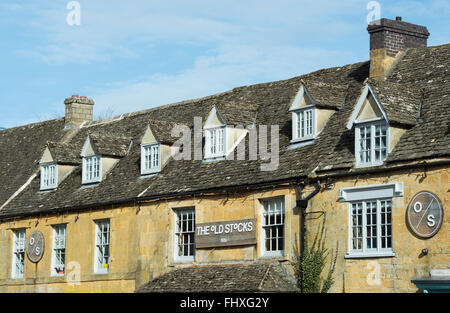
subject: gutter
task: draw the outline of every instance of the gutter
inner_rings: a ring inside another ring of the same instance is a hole
[[[377,168],[347,172],[343,173],[339,173],[327,175],[318,175],[314,178],[324,180],[332,178],[339,178],[343,177],[356,176],[368,174],[373,174],[391,171],[406,169],[426,168],[432,166],[437,166],[450,165],[450,160],[441,161],[429,162],[424,161],[420,163],[410,164],[387,168]]]
[[[120,200],[109,201],[90,204],[88,205],[81,205],[61,208],[49,209],[37,212],[6,214],[4,215],[0,214],[0,221],[10,218],[16,217],[19,218],[39,215],[44,214],[50,214],[63,212],[71,210],[76,210],[91,209],[95,207],[134,202],[138,202],[148,200],[153,200],[163,198],[179,197],[188,196],[205,193],[225,193],[232,190],[249,190],[255,187],[268,187],[272,185],[277,185],[285,183],[298,183],[299,180],[308,178],[306,176],[298,176],[284,179],[258,183],[232,186],[226,187],[216,187],[194,191],[178,192],[141,197],[136,197]],[[410,164],[389,168],[380,168],[341,173],[326,175],[319,175],[311,179],[317,180],[326,181],[327,179],[354,176],[406,169],[419,168],[425,168],[435,166],[450,165],[450,160],[445,161],[425,162],[414,164]]]
[[[302,177],[290,178],[266,182],[255,183],[253,184],[238,185],[226,187],[216,187],[198,190],[194,191],[176,192],[164,194],[141,197],[135,197],[126,199],[109,201],[96,203],[91,204],[57,208],[51,209],[41,210],[37,212],[16,213],[0,215],[0,221],[10,218],[16,217],[19,218],[47,214],[52,214],[75,210],[94,209],[92,208],[133,202],[138,203],[147,200],[153,200],[165,198],[176,198],[198,194],[215,193],[226,193],[234,190],[245,191],[259,187],[268,187],[288,183],[292,183],[301,179],[306,179],[306,176]]]

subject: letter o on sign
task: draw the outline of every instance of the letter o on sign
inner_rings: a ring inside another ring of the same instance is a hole
[[[45,246],[44,243],[44,238],[43,234],[39,231],[34,231],[29,237],[27,243],[26,251],[27,255],[28,258],[31,262],[36,263],[40,261],[43,255]]]
[[[438,232],[441,226],[443,219],[443,212],[442,205],[439,198],[431,192],[427,191],[421,191],[414,196],[408,206],[406,214],[408,225],[412,233],[418,237],[425,239],[430,238]]]

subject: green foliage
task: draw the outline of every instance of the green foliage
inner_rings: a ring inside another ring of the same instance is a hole
[[[301,258],[301,253],[298,248],[298,244],[294,246],[294,258],[293,263],[295,271],[295,275],[297,280],[297,286],[300,291],[302,278],[303,278],[304,290],[305,293],[326,293],[330,289],[334,282],[333,275],[338,253],[338,242],[336,248],[336,252],[333,257],[333,253],[330,255],[329,250],[325,246],[325,239],[326,235],[325,228],[325,217],[319,230],[318,230],[311,246],[308,245],[307,235],[305,230],[305,244],[303,260]],[[328,273],[325,278],[321,278],[321,275],[326,265],[329,254],[330,256],[330,261]]]

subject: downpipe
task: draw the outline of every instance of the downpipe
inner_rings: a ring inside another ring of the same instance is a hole
[[[310,194],[304,199],[302,199],[302,189],[300,181],[297,184],[297,188],[298,198],[296,201],[296,207],[300,209],[301,213],[301,237],[300,242],[301,240],[300,255],[300,269],[302,274],[300,278],[300,289],[301,293],[304,293],[303,265],[304,252],[305,246],[305,226],[306,208],[307,210],[309,200],[313,198],[316,194],[320,192],[321,188],[320,180],[317,180],[317,184],[314,191]]]

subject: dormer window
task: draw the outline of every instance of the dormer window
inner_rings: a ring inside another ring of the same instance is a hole
[[[171,131],[179,124],[157,120],[159,121],[151,120],[145,130],[143,135],[140,140],[141,153],[140,156],[140,172],[143,177],[154,175],[161,172],[171,157],[178,149],[174,144],[174,138],[172,138]]]
[[[82,183],[84,184],[91,183],[100,182],[101,178],[101,156],[97,155],[93,156],[85,157],[83,159],[83,172]]]
[[[148,144],[141,146],[141,174],[150,174],[158,172],[161,170],[161,163],[160,144]]]
[[[385,121],[379,121],[381,122],[364,123],[364,124],[355,126],[355,153],[357,160],[357,166],[373,166],[382,165],[386,158],[390,147],[388,146],[389,128]]]
[[[42,164],[41,167],[41,178],[40,189],[42,190],[46,190],[53,189],[57,187],[58,176],[57,165],[53,163],[51,164]]]
[[[110,172],[120,159],[126,156],[127,152],[131,148],[132,142],[129,138],[119,137],[109,135],[93,134],[90,133],[87,138],[84,144],[80,155],[82,158],[82,184],[92,184],[101,182],[108,172]]]
[[[309,106],[292,112],[293,122],[293,136],[292,141],[301,141],[306,140],[313,139],[315,132],[315,109],[313,106]]]
[[[40,191],[50,191],[57,188],[59,184],[63,182],[65,178],[69,176],[76,167],[81,163],[81,159],[72,146],[63,143],[47,142],[44,152],[39,162],[40,166]]]
[[[379,166],[384,164],[389,153],[395,144],[390,135],[391,129],[397,136],[405,131],[404,130],[390,126],[388,116],[384,106],[381,103],[373,91],[372,85],[368,83],[365,87],[347,124],[348,129],[354,127],[355,141],[355,155],[356,167],[360,167]]]
[[[300,144],[307,144],[312,143],[318,132],[317,129],[317,106],[313,99],[304,85],[301,85],[299,90],[289,109],[292,115],[292,138],[291,143],[295,145]]]
[[[225,136],[226,131],[224,127],[219,127],[217,128],[205,129],[205,158],[216,158],[225,156],[226,147]]]

